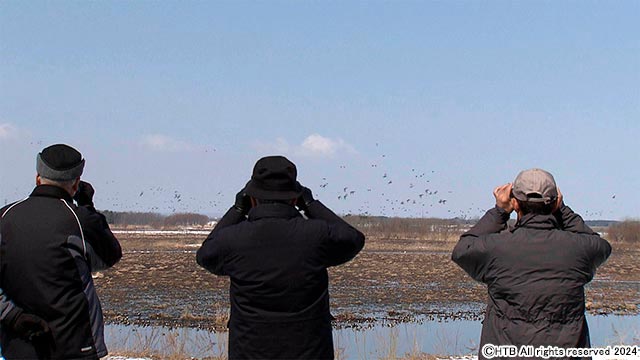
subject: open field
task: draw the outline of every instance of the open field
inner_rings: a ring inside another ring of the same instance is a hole
[[[446,239],[437,240],[402,238],[390,239],[368,235],[366,247],[353,262],[330,270],[332,310],[337,327],[365,327],[381,322],[409,322],[419,318],[454,319],[480,319],[487,291],[484,286],[472,280],[450,260],[450,254],[458,236],[449,233]],[[117,233],[124,250],[123,259],[114,268],[97,275],[95,282],[102,300],[106,322],[115,324],[153,325],[224,330],[228,316],[228,278],[211,275],[195,263],[195,251],[206,236],[206,232],[140,233]],[[638,314],[640,302],[640,251],[627,243],[613,243],[614,251],[607,263],[600,268],[596,277],[587,289],[587,304],[590,312],[596,314]]]

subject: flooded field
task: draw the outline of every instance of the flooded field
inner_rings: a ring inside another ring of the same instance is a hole
[[[417,357],[421,354],[437,354],[441,356],[459,357],[477,353],[481,322],[469,320],[427,321],[418,318],[416,322],[389,325],[383,321],[370,328],[362,329],[345,328],[334,331],[334,341],[336,357],[343,359],[393,359],[412,356]],[[142,327],[130,325],[107,325],[106,336],[109,348],[116,353],[122,352],[126,353],[128,349],[145,349],[142,353],[171,354],[179,353],[196,358],[222,358],[226,357],[227,333],[190,328]],[[601,347],[618,344],[637,344],[640,340],[640,318],[636,316],[617,316],[589,315],[588,320],[594,347]]]
[[[371,344],[397,339],[390,346],[403,349],[412,348],[412,339],[436,338],[439,344],[419,346],[420,350],[442,353],[469,353],[477,341],[486,295],[485,287],[471,279],[449,259],[456,238],[446,241],[435,241],[416,239],[385,239],[368,236],[365,248],[355,260],[345,265],[330,269],[331,304],[337,330],[334,335],[337,349],[342,342],[350,358],[359,351],[368,354],[378,351]],[[195,263],[195,252],[208,232],[117,232],[124,249],[123,260],[114,268],[97,275],[95,280],[112,337],[134,326],[150,326],[154,329],[191,329],[186,331],[207,330],[196,333],[209,345],[226,346],[225,328],[228,317],[228,278],[213,276]],[[608,319],[629,319],[624,324],[637,324],[640,301],[640,264],[637,260],[640,251],[627,245],[613,244],[614,251],[607,263],[600,268],[596,277],[587,289],[587,304],[590,315],[626,315],[625,317],[609,316]],[[594,344],[617,335],[639,339],[637,327],[618,324],[618,329],[602,316],[597,316],[590,319]],[[434,332],[438,325],[442,326],[448,330]],[[438,336],[426,336],[429,331]],[[602,334],[600,341],[596,336]]]
[[[330,269],[332,311],[338,327],[361,327],[381,321],[404,322],[426,316],[435,319],[459,319],[476,320],[480,318],[486,296],[485,287],[471,279],[450,260],[450,253],[456,241],[436,241],[409,239],[389,240],[368,237],[366,247],[355,260],[345,265]],[[207,232],[124,232],[117,234],[122,244],[124,252],[123,260],[113,268],[97,275],[95,282],[102,300],[106,319],[109,323],[221,329],[225,327],[228,308],[228,278],[214,276],[198,266],[195,261],[195,253]],[[608,262],[600,268],[596,277],[587,290],[587,305],[591,314],[638,314],[640,301],[640,264],[637,260],[640,250],[614,243],[614,250]]]

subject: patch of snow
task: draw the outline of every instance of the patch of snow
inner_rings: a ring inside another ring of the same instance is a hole
[[[115,234],[131,234],[154,235],[186,235],[190,234],[195,235],[208,235],[212,230],[111,230]]]

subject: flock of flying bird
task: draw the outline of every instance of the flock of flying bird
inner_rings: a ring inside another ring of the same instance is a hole
[[[356,215],[377,216],[424,217],[442,217],[468,219],[480,217],[487,209],[485,204],[480,207],[473,205],[464,209],[452,209],[449,197],[454,191],[439,189],[443,184],[437,180],[435,170],[422,171],[415,168],[394,174],[391,166],[386,166],[387,154],[378,154],[376,159],[365,165],[348,166],[344,164],[338,165],[338,172],[344,173],[335,175],[335,180],[325,176],[319,179],[317,184],[304,184],[311,188],[315,198],[319,199],[338,213]],[[182,191],[155,185],[138,191],[132,199],[124,194],[131,190],[108,192],[100,201],[99,207],[118,211],[174,213],[181,212],[192,212],[219,215],[225,212],[235,199],[235,192],[229,194],[219,190],[212,199],[198,194],[187,196]],[[604,211],[586,211],[584,215],[589,218],[602,217]],[[95,184],[100,188],[114,188],[115,180],[108,180],[100,184]],[[5,199],[5,204],[20,198],[18,194],[15,199]],[[123,201],[126,196],[129,200]]]
[[[413,168],[405,174],[394,173],[392,167],[384,165],[388,159],[386,154],[378,154],[375,159],[366,165],[358,166],[343,164],[338,165],[338,172],[331,178],[327,176],[317,179],[315,185],[312,179],[307,179],[305,185],[311,188],[315,198],[319,199],[338,213],[355,215],[376,216],[425,217],[436,216],[470,218],[480,216],[486,209],[471,207],[463,211],[451,210],[448,196],[454,191],[438,189],[435,170],[423,171]],[[137,191],[131,200],[124,202],[120,201],[124,196],[119,190],[109,194],[101,200],[104,206],[120,211],[172,212],[193,212],[220,215],[225,212],[235,199],[235,192],[218,191],[211,199],[198,194],[188,195],[182,191],[155,185]],[[112,189],[114,180],[107,180],[106,184]]]
[[[428,172],[419,172],[415,168],[411,170],[411,181],[405,184],[406,189],[402,190],[404,180],[399,176],[392,178],[390,170],[380,171],[378,181],[373,181],[367,185],[335,185],[326,177],[322,177],[319,185],[305,184],[311,188],[315,198],[319,199],[339,213],[356,215],[395,216],[428,216],[435,206],[446,208],[447,214],[452,214],[453,210],[447,208],[449,200],[443,195],[454,193],[450,190],[445,192],[434,188],[429,177],[435,174],[435,169]],[[118,190],[102,199],[107,204],[113,204],[121,211],[179,212],[224,213],[234,200],[235,194],[227,194],[222,191],[217,192],[214,199],[204,201],[202,197],[186,196],[178,190],[168,189],[162,186],[152,186],[138,191],[132,201],[121,203],[122,195]],[[360,184],[365,177],[372,178],[380,166],[377,162],[369,165],[372,170],[363,177],[361,173],[353,174],[347,173],[346,178],[356,177]],[[466,211],[451,215],[466,218],[471,217],[471,207]],[[349,171],[349,166],[342,164],[337,168],[342,171]],[[115,180],[109,180],[106,184],[112,184]],[[150,202],[153,206],[144,208]],[[479,207],[476,211],[483,212]]]
[[[344,207],[347,214],[368,215],[392,215],[427,216],[433,206],[445,206],[447,201],[438,190],[427,187],[431,180],[426,179],[427,172],[417,173],[415,167],[412,171],[412,182],[405,184],[406,188],[404,192],[408,192],[406,196],[392,195],[397,193],[402,181],[396,181],[396,186],[388,171],[382,172],[378,180],[365,187],[355,188],[348,186],[343,186],[341,191],[337,187],[337,191],[330,187],[326,177],[322,178],[323,182],[319,187],[319,196],[331,198],[331,191],[333,191],[338,201],[337,206],[341,206],[340,202],[347,202],[350,198],[354,203],[358,204],[357,208]],[[370,201],[374,195],[383,200],[377,208],[373,208]],[[378,168],[378,163],[370,164],[370,168]],[[347,169],[347,165],[341,165],[339,169]],[[453,212],[447,208],[448,213]],[[364,193],[363,197],[357,196]],[[432,169],[431,174],[436,173]],[[448,191],[449,195],[453,191]]]

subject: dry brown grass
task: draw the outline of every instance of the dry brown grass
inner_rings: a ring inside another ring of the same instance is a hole
[[[612,242],[619,243],[627,243],[636,245],[640,243],[640,220],[626,220],[612,225],[607,228],[608,237]]]
[[[190,359],[222,360],[227,358],[226,342],[226,338],[222,337],[211,338],[208,334],[204,333],[197,334],[191,337],[187,336],[187,333],[176,330],[172,330],[159,328],[142,328],[142,330],[130,330],[124,338],[121,344],[111,344],[111,353],[116,356],[139,357],[153,359],[179,360]],[[193,354],[209,354],[205,356],[193,357]],[[217,355],[211,355],[212,352]]]

